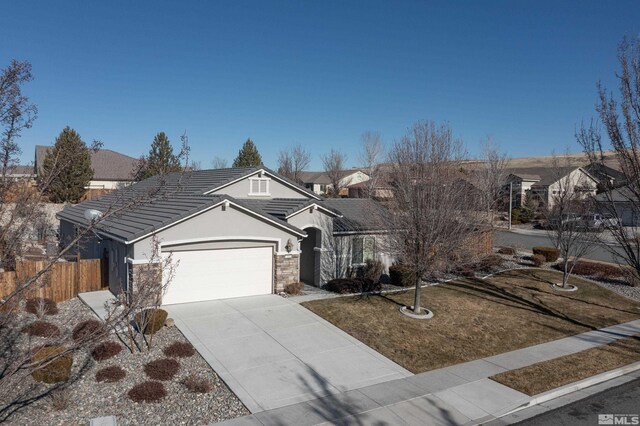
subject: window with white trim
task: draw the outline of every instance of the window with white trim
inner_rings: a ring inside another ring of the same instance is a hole
[[[249,195],[269,195],[269,184],[270,178],[250,178],[249,180],[250,184]]]
[[[364,264],[368,260],[375,260],[375,238],[371,236],[365,237],[354,237],[352,247],[352,264]]]

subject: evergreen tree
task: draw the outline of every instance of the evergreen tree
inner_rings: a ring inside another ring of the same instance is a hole
[[[173,148],[168,138],[164,132],[159,132],[154,138],[148,155],[145,160],[141,178],[145,179],[157,175],[180,171],[182,169],[178,157],[173,152]]]
[[[249,138],[243,145],[233,163],[233,168],[240,167],[253,167],[262,165],[262,159],[253,141]]]
[[[75,130],[67,126],[56,139],[54,146],[47,153],[43,163],[40,181],[43,189],[53,203],[70,202],[77,203],[85,193],[88,185],[93,176],[89,149]]]

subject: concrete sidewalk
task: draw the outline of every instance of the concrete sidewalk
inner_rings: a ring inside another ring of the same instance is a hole
[[[528,403],[532,398],[487,378],[495,374],[523,367],[610,343],[618,339],[640,334],[640,319],[631,322],[617,325],[494,356],[423,373],[408,377],[352,390],[235,419],[222,423],[226,425],[260,425],[291,424],[302,425],[337,424],[421,425],[426,424],[460,425],[485,423],[496,419]]]

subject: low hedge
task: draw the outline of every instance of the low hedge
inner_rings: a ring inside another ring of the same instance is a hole
[[[579,260],[574,265],[573,261],[568,262],[568,268],[570,269],[573,267],[572,273],[577,275],[603,277],[604,278],[614,278],[623,276],[623,272],[619,266],[595,262]],[[555,264],[553,268],[563,272],[563,264]]]
[[[396,264],[389,267],[389,271],[390,283],[393,285],[403,287],[407,287],[415,285],[415,277],[413,273],[406,267],[400,264]]]
[[[145,309],[135,315],[135,320],[139,330],[148,335],[154,334],[158,331],[163,327],[168,315],[167,311],[160,309]]]
[[[343,294],[351,293],[374,292],[381,290],[381,283],[374,283],[373,280],[366,278],[341,278],[329,281],[325,286],[325,289],[332,292]]]
[[[497,252],[500,254],[507,255],[514,255],[516,254],[516,250],[514,248],[510,247],[500,247]]]
[[[540,254],[536,254],[532,256],[531,260],[533,261],[534,265],[539,267],[543,265],[544,264],[546,260],[545,256],[544,256]]]
[[[31,362],[35,363],[46,362],[51,359],[54,359],[45,365],[31,372],[33,379],[39,382],[51,384],[55,383],[68,381],[71,373],[71,368],[73,364],[73,355],[70,353],[60,354],[66,351],[66,348],[62,346],[51,345],[41,347],[35,350],[31,358]]]
[[[60,336],[61,332],[58,326],[55,325],[46,321],[37,320],[30,324],[29,324],[22,328],[22,331],[30,336],[42,337],[49,338],[56,337]]]
[[[534,255],[540,255],[544,256],[547,262],[554,262],[558,259],[560,254],[560,250],[554,247],[548,247],[540,246],[538,247],[532,247],[532,251]]]

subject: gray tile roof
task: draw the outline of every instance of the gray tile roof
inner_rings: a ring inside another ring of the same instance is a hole
[[[385,209],[381,204],[373,200],[365,198],[331,198],[323,201],[323,205],[339,211],[343,216],[334,219],[334,233],[338,234],[343,233],[356,233],[379,232],[382,225],[376,220],[376,216],[385,214]]]
[[[288,216],[314,204],[321,206],[332,212],[337,216],[341,213],[327,206],[325,202],[312,199],[293,199],[275,198],[277,199],[261,200],[243,200],[244,203],[253,209],[279,218],[284,219]]]
[[[129,181],[133,180],[133,175],[139,160],[135,158],[107,149],[101,149],[97,151],[90,150],[91,162],[92,168],[94,172],[93,180],[118,181]],[[41,170],[46,155],[51,146],[36,145],[35,154],[36,170]]]

